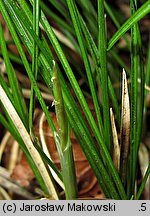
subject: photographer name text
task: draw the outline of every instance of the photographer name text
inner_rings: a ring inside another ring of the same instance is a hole
[[[61,212],[65,211],[72,212],[114,212],[116,211],[116,207],[115,203],[99,204],[85,204],[83,203],[77,204],[74,202],[63,204],[51,204],[48,202],[47,202],[44,204],[27,204],[23,202],[22,201],[22,205],[18,207],[14,203],[11,205],[5,205],[4,203],[3,210],[5,212],[12,212],[14,213],[19,211],[22,212]]]

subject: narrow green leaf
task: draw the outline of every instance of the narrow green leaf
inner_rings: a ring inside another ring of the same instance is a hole
[[[68,31],[74,35],[74,31],[70,24],[69,24],[66,22],[50,9],[50,7],[48,7],[45,3],[41,1],[40,3],[42,10],[46,13],[56,22],[57,22],[57,23],[63,30],[64,28],[66,32],[66,30]],[[62,7],[61,9],[61,13],[63,11]]]
[[[40,13],[39,15],[40,11],[40,0],[36,0],[34,1],[33,10],[33,29],[35,32],[37,36],[38,38],[39,36],[39,27]],[[39,52],[38,47],[34,39],[33,43],[33,47],[32,62],[32,72],[35,78],[35,80],[37,80],[38,70],[38,58]],[[33,85],[31,85],[31,93],[30,98],[29,115],[29,124],[30,132],[33,128],[33,118],[34,114],[35,100],[35,91],[34,93]]]
[[[10,19],[8,14],[2,1],[0,1],[1,2],[0,7],[1,10],[4,18],[11,33],[13,37],[15,43],[17,47],[21,57],[23,63],[25,67],[31,82],[34,87],[34,89],[36,93],[38,99],[45,114],[47,118],[49,124],[51,128],[53,133],[54,133],[55,129],[55,127],[53,123],[49,113],[46,105],[44,101],[40,91],[38,87],[35,79],[32,73],[31,69],[27,60],[25,54],[21,45],[18,37],[11,20]],[[10,3],[8,2],[6,1],[6,3]],[[5,3],[5,0],[4,1]]]
[[[94,84],[94,79],[93,81],[92,73],[88,57],[86,48],[84,42],[83,36],[82,34],[80,22],[76,8],[73,1],[71,0],[67,1],[68,6],[72,19],[73,23],[76,33],[80,47],[84,63],[86,70],[87,75],[90,88],[93,100],[96,113],[98,122],[99,130],[100,128],[100,132],[102,135],[102,120],[101,116],[100,109],[98,101],[97,94]]]
[[[97,78],[101,83],[101,72],[99,62],[99,57],[98,50],[95,43],[94,42],[94,41],[86,25],[86,24],[82,18],[81,16],[80,18],[81,26],[87,42],[87,45],[93,59],[95,65],[95,69],[97,73],[98,78]],[[120,116],[119,112],[118,107],[119,106],[117,100],[114,89],[111,82],[110,78],[108,78],[108,84],[109,92],[111,99],[113,103],[113,105],[116,115],[118,122],[120,122]]]
[[[131,132],[131,148],[130,153],[131,151],[130,158],[130,176],[129,193],[129,197],[134,194],[135,185],[137,172],[137,168],[138,154],[141,137],[142,131],[143,118],[144,106],[144,93],[145,79],[144,66],[143,55],[141,38],[139,29],[138,24],[136,24],[132,27],[131,31],[132,35],[132,52],[131,54],[132,60],[131,64],[132,68],[132,72],[131,93],[131,126],[133,129]],[[135,0],[131,0],[131,11],[134,15],[135,14],[137,9],[137,1]],[[139,94],[138,83],[138,74],[140,74],[141,82],[140,88],[140,92]],[[138,93],[139,97],[137,98]]]
[[[145,84],[148,86],[150,86],[150,36],[149,34],[149,39],[147,52],[147,56],[146,60],[147,58],[146,64],[145,79]],[[145,91],[145,95],[147,95],[148,91],[146,89]],[[145,104],[146,106],[146,103]]]
[[[106,10],[109,15],[114,23],[118,29],[120,29],[120,25],[121,26],[118,19],[117,18],[113,13],[113,11],[107,2],[105,0],[104,5]],[[126,36],[125,34],[124,36],[123,36],[126,42],[126,44],[130,51],[130,45],[129,40]],[[123,67],[125,70],[127,73],[127,69],[126,71],[125,67]]]
[[[16,109],[18,112],[26,127],[28,130],[28,125],[27,121],[28,117],[27,112],[27,108],[21,91],[16,75],[11,63],[9,57],[7,50],[7,49],[4,37],[2,26],[0,24],[0,41],[2,52],[4,59],[6,67],[6,69],[8,76],[10,85],[12,92],[12,93],[14,100]]]
[[[150,12],[150,0],[147,0],[131,17],[125,22],[113,36],[109,41],[107,49],[109,51],[114,45],[128,30],[136,23],[141,19],[147,14]]]
[[[54,33],[46,18],[42,12],[41,18],[42,20],[42,24],[49,38],[58,56],[67,75],[72,86],[81,105],[83,110],[84,110],[86,116],[93,130],[94,133],[96,130],[99,135],[99,131],[95,121],[92,115],[85,99],[78,83],[75,77],[67,60]]]
[[[62,96],[62,92],[60,83],[56,66],[54,61],[53,73],[52,80],[51,78],[53,85],[54,102],[55,108],[56,116],[59,128],[58,134],[59,134],[60,139],[61,143],[61,147],[62,153],[67,148],[68,132],[69,134],[68,127],[68,122],[66,116],[65,110],[64,108],[64,104]]]
[[[102,87],[101,85],[102,91],[102,97],[103,113],[104,129],[105,134],[104,136],[105,140],[105,144],[107,147],[109,151],[110,149],[110,140],[111,136],[110,121],[109,103],[108,92],[108,78],[107,65],[106,46],[106,39],[107,41],[106,34],[105,20],[104,9],[104,0],[98,0],[98,26],[99,28],[98,47],[100,55],[101,76],[101,81]]]
[[[69,121],[78,140],[95,174],[99,182],[106,197],[110,197],[109,193],[115,200],[118,196],[118,195],[115,188],[113,183],[108,175],[108,174],[99,156],[98,150],[91,135],[88,131],[88,129],[86,123],[77,107],[77,106],[72,98],[72,97],[65,84],[63,78],[61,78],[61,84],[63,88],[63,96],[65,104],[65,107]],[[63,76],[60,73],[61,77]]]
[[[129,197],[132,195],[134,195],[135,183],[136,166],[135,162],[136,154],[137,136],[138,136],[137,133],[138,113],[137,115],[138,107],[138,96],[137,98],[138,92],[138,68],[139,64],[138,53],[138,37],[137,28],[138,28],[137,24],[136,24],[132,26],[131,31],[131,40],[132,38],[131,45],[131,125],[132,131],[131,129],[130,144],[131,142],[130,149],[130,182],[128,188],[129,191],[130,189],[130,193]],[[132,0],[130,1],[131,15],[133,15],[134,14],[136,9],[135,9],[133,1]]]
[[[128,67],[121,57],[120,57],[118,53],[117,55],[117,50],[116,49],[112,49],[111,51],[110,49],[109,55],[110,53],[110,58],[114,58],[111,60],[114,61],[118,63],[121,67],[122,69],[123,67],[126,72],[129,77],[129,75],[130,71]]]
[[[137,193],[136,200],[139,200],[141,196],[144,189],[146,183],[148,179],[149,177],[150,179],[150,162],[149,165],[147,169],[143,180],[139,189]]]
[[[62,2],[61,0],[61,2],[50,0],[48,0],[55,8],[56,9],[68,20],[69,17],[70,19],[69,14],[66,8],[65,9],[66,2]]]
[[[8,54],[10,60],[20,65],[22,65],[22,62],[20,58],[16,55],[13,55],[15,54],[7,50]],[[2,52],[0,49],[0,54],[2,54]]]

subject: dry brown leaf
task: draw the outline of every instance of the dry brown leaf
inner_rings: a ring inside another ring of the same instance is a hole
[[[127,83],[126,74],[125,70],[123,69],[122,87],[122,103],[121,120],[121,143],[120,141],[121,147],[120,164],[120,172],[123,184],[125,184],[126,176],[127,176],[126,174],[127,162],[129,153],[130,137],[130,105],[129,100],[128,87]]]
[[[120,163],[120,148],[118,138],[117,131],[115,123],[114,115],[112,109],[113,108],[110,108],[110,112],[111,124],[112,128],[113,144],[113,160],[116,170],[119,171]]]

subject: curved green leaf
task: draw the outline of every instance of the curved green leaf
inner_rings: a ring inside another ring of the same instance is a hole
[[[113,36],[110,40],[108,44],[107,52],[108,51],[114,46],[114,45],[128,30],[136,23],[141,19],[147,14],[150,12],[150,0],[149,0],[144,4],[129,18],[120,28]]]

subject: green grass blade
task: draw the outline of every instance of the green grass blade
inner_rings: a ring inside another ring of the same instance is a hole
[[[83,149],[85,153],[89,160],[89,157],[86,152],[87,148],[87,146],[86,148],[87,143],[91,144],[91,152],[95,144],[92,140],[93,140],[91,134],[87,128],[85,120],[83,118],[82,114],[80,114],[80,118],[79,123],[80,125],[80,122],[83,122],[84,129],[77,130],[78,134],[77,136],[79,143],[82,142],[83,148]],[[60,79],[63,90],[66,88],[67,88],[64,94],[65,105],[74,101],[73,97],[72,96],[69,92],[69,90],[66,85],[63,79],[62,74]],[[100,185],[102,185],[103,191],[108,198],[110,196],[106,189],[109,188],[110,185],[108,183],[107,187],[104,183],[105,183],[105,181],[103,182],[101,177],[102,175],[100,171],[95,168],[94,169],[93,167],[94,172],[95,172],[98,179],[99,179]],[[73,123],[71,124],[72,128],[75,128],[77,123],[77,118],[78,120],[80,111],[75,103],[71,106],[74,108],[69,107],[68,112],[70,117],[72,118],[72,110],[75,111],[76,109],[76,114],[78,117],[69,123]],[[91,160],[96,160],[96,157],[92,157]],[[94,161],[92,166],[92,161],[91,164],[92,168],[93,166],[95,167],[94,163]],[[85,138],[88,137],[87,139]],[[111,192],[111,187],[110,190]],[[86,131],[85,129],[86,127]],[[81,132],[79,131],[81,130]],[[83,138],[84,136],[84,140]],[[98,154],[98,151],[97,152]]]
[[[120,57],[118,53],[117,55],[117,50],[111,49],[113,50],[109,50],[111,51],[109,52],[112,59],[113,56],[114,59],[112,60],[115,60],[119,65],[119,67],[120,65],[122,69],[123,67],[126,72],[129,77],[129,72],[130,72],[128,67],[121,57]]]
[[[111,18],[113,22],[118,29],[120,28],[120,24],[118,20],[114,14],[112,9],[110,5],[109,7],[109,5],[105,0],[104,3],[105,9],[108,14]]]
[[[90,110],[85,99],[77,81],[66,58],[54,33],[52,30],[52,29],[43,13],[42,14],[41,18],[42,20],[42,24],[49,38],[59,58],[66,73],[71,84],[72,88],[73,88],[80,103],[84,111],[87,118],[87,119],[91,125],[93,132],[97,131],[99,134],[98,130],[99,131],[94,119],[92,115],[91,114]]]
[[[100,159],[99,154],[93,139],[91,135],[88,131],[85,120],[83,119],[82,114],[78,110],[77,106],[74,101],[64,82],[62,75],[60,74],[61,80],[60,78],[63,91],[63,96],[65,104],[65,108],[67,111],[68,118],[70,123],[77,138],[92,168],[99,182],[106,197],[109,197],[109,194],[116,199],[118,195],[110,178],[107,173],[106,169]]]
[[[89,0],[86,1],[78,0],[77,3],[82,9],[83,17],[84,15],[87,24],[90,31],[92,30],[94,38],[97,40],[97,34],[98,32],[97,27],[98,26],[94,25],[96,19],[97,21],[97,13],[95,9],[94,4]],[[87,15],[88,13],[88,17]]]
[[[51,128],[53,133],[54,133],[55,129],[55,127],[50,116],[46,105],[44,101],[40,91],[38,87],[35,79],[33,75],[30,67],[25,55],[19,39],[13,25],[5,8],[4,4],[0,1],[1,3],[0,5],[1,11],[9,29],[20,54],[22,61],[25,67],[31,82],[34,87],[34,89],[36,93],[38,99],[44,112],[49,124]],[[6,3],[8,3],[7,0]]]
[[[40,52],[41,57],[44,62],[45,65],[42,66],[48,65],[51,63],[52,66],[52,59],[50,58],[50,54],[49,49],[45,49],[45,46],[42,45],[45,43],[45,40],[42,41],[40,40],[39,39],[35,33],[32,28],[32,15],[29,11],[28,13],[28,8],[25,2],[23,5],[21,5],[24,7],[22,8],[18,8],[16,4],[15,3],[14,5],[12,0],[4,2],[5,6],[9,13],[13,22],[16,27],[22,41],[26,46],[26,47],[32,57],[33,49],[33,40],[35,40],[39,48],[42,52],[41,54]],[[27,8],[25,9],[27,9],[26,13],[23,13],[23,8]],[[50,71],[49,66],[47,68],[48,71]],[[48,63],[45,62],[47,61]],[[17,13],[17,17],[16,15]]]
[[[145,78],[144,61],[144,57],[142,45],[142,41],[140,31],[138,26],[137,31],[138,38],[139,54],[139,69],[140,73],[139,73],[141,81],[140,88],[139,106],[138,120],[137,137],[136,153],[135,156],[136,156],[135,160],[135,164],[137,164],[138,159],[138,155],[140,143],[141,141],[142,131],[143,125],[142,127],[143,122],[144,108],[144,104],[145,88]],[[136,173],[137,171],[137,166],[136,168]],[[137,1],[135,1],[136,3],[137,5]]]
[[[3,88],[7,94],[7,95],[13,104],[14,106],[15,104],[14,99],[12,95],[12,93],[11,93],[9,88],[4,80],[4,79],[0,73],[0,84]]]
[[[99,65],[99,57],[98,50],[91,34],[89,31],[89,29],[88,29],[86,24],[82,17],[79,15],[79,14],[78,12],[78,16],[80,16],[80,21],[81,27],[85,37],[87,44],[88,49],[90,52],[93,59],[94,63],[98,68]]]
[[[58,16],[51,10],[50,9],[46,4],[41,1],[40,4],[43,11],[44,12],[52,18],[63,30],[64,28],[66,32],[66,30],[68,31],[74,35],[74,31],[72,27],[68,24],[63,19]],[[63,9],[60,10],[63,11]]]
[[[150,178],[150,162],[149,165],[147,169],[143,180],[142,181],[141,185],[137,193],[136,200],[139,200],[141,196],[143,191],[148,178]]]
[[[131,148],[130,167],[130,183],[129,188],[130,194],[129,196],[133,195],[134,193],[135,184],[137,172],[137,168],[138,154],[141,137],[143,120],[144,104],[144,91],[145,81],[144,68],[143,55],[141,38],[139,29],[138,24],[136,24],[132,27],[131,31],[132,35],[132,51],[131,55],[132,59],[131,63],[133,76],[132,78],[131,87],[132,87],[131,94],[131,105],[132,109],[131,114],[131,121],[133,130],[131,132]],[[131,9],[132,13],[136,13],[137,7],[137,1],[135,1],[131,0]],[[139,100],[137,100],[138,88],[138,74],[140,70],[140,76],[141,80]]]
[[[138,39],[139,49],[139,60],[140,76],[141,82],[140,86],[140,90],[139,105],[138,121],[137,136],[136,154],[135,164],[136,163],[137,165],[138,157],[139,148],[140,144],[142,135],[143,125],[144,108],[144,104],[145,88],[145,79],[144,62],[142,46],[141,42],[140,33],[137,35],[139,35]]]
[[[146,70],[145,73],[146,71],[145,75],[146,73],[145,78],[145,84],[148,86],[150,86],[150,34],[149,36],[149,40],[147,52],[147,56],[146,60],[147,59],[146,66]],[[147,91],[145,89],[146,93],[145,91],[145,95],[147,95]]]
[[[69,18],[69,14],[66,8],[65,9],[66,2],[61,2],[63,1],[60,2],[51,0],[47,0],[60,12],[60,14],[66,18],[67,20]]]
[[[147,0],[149,1],[145,1],[147,2],[145,3],[130,17],[120,28],[113,36],[109,41],[107,49],[109,51],[114,45],[128,30],[136,23],[141,19],[147,14],[150,12],[150,0]]]
[[[15,54],[7,50],[9,58],[11,61],[17,63],[17,64],[22,65],[22,62],[20,58],[16,55],[13,55]],[[0,54],[2,54],[2,52],[0,49]]]
[[[94,82],[92,75],[92,73],[89,61],[86,48],[85,47],[85,46],[81,29],[80,22],[77,12],[75,8],[75,6],[72,0],[71,1],[67,1],[68,6],[72,19],[76,33],[80,47],[84,63],[86,70],[87,75],[90,88],[94,104],[97,117],[98,123],[99,128],[102,135],[102,120],[99,105],[98,101],[97,94],[95,87]]]
[[[113,13],[113,11],[107,2],[105,0],[104,5],[106,10],[109,15],[117,28],[119,29],[121,25],[120,24],[117,18]],[[125,35],[123,36],[126,42],[126,44],[130,51],[130,45],[129,40]]]
[[[62,95],[62,91],[58,74],[55,63],[54,61],[53,78],[52,76],[53,86],[54,99],[56,116],[58,124],[59,127],[57,136],[54,135],[54,137],[58,151],[60,159],[63,180],[65,187],[65,191],[66,199],[76,199],[77,197],[77,186],[75,168],[73,155],[72,146],[70,139],[70,129],[66,113],[64,106],[64,103]],[[55,138],[59,137],[59,139]]]
[[[9,12],[10,15],[13,22],[16,27],[21,39],[25,45],[30,55],[32,56],[33,48],[33,43],[30,43],[34,40],[35,40],[39,48],[42,52],[40,52],[39,57],[39,65],[41,73],[41,74],[47,82],[49,90],[51,90],[52,86],[51,79],[50,79],[52,75],[51,74],[51,69],[53,64],[52,61],[53,58],[50,51],[49,46],[46,41],[43,35],[42,36],[42,41],[40,40],[32,29],[32,14],[28,5],[26,1],[22,0],[18,0],[18,1],[22,7],[18,9],[17,7],[13,6],[13,8],[10,6],[12,6],[12,2],[6,2],[5,6]],[[47,75],[47,70],[50,73],[48,74]],[[17,13],[17,16],[14,14]],[[18,19],[19,17],[20,19],[20,20]]]
[[[98,77],[102,74],[101,73],[99,64],[99,57],[98,50],[95,43],[94,42],[94,41],[86,25],[86,24],[82,18],[81,16],[80,19],[82,30],[86,39],[87,45],[88,48],[90,52],[93,59],[95,65],[95,69],[97,73],[98,79],[100,80],[102,79]],[[117,100],[110,78],[108,78],[108,84],[109,92],[111,99],[113,103],[114,109],[116,113],[116,117],[118,121],[119,123],[120,121],[120,117],[119,117],[120,115],[118,109],[118,105],[119,107]]]
[[[116,117],[116,119],[118,122],[119,123],[120,123],[120,119],[119,106],[116,95],[114,88],[110,79],[110,77],[108,77],[108,86],[110,97],[111,100],[113,105]]]
[[[102,78],[101,79],[102,96],[103,114],[104,128],[105,136],[105,143],[108,149],[110,150],[110,139],[111,135],[110,122],[109,101],[108,95],[109,97],[108,88],[108,80],[107,63],[107,59],[106,54],[107,56],[106,49],[106,40],[107,42],[106,33],[105,21],[104,12],[104,0],[98,0],[98,18],[99,36],[99,49],[100,57],[101,75]]]
[[[130,144],[131,142],[130,149],[130,180],[129,186],[131,191],[129,196],[134,195],[135,183],[135,173],[136,169],[135,165],[137,165],[134,163],[136,155],[136,148],[137,142],[136,144],[137,138],[136,140],[137,134],[137,122],[138,122],[137,118],[138,118],[137,114],[138,102],[137,98],[138,90],[138,64],[139,66],[138,57],[138,40],[137,29],[138,27],[135,23],[131,29],[131,40],[132,38],[131,47],[131,129],[132,127],[130,138]],[[133,2],[131,0],[131,14],[133,15],[135,11],[133,8],[134,8]]]
[[[87,12],[88,16],[90,13],[90,17],[91,16],[95,19],[97,20],[97,14],[93,3],[89,0],[84,1],[80,0],[77,1],[77,2],[80,7],[82,7],[83,11],[85,11],[86,14]]]
[[[15,72],[11,64],[7,50],[7,49],[4,37],[3,32],[2,26],[0,24],[0,41],[2,52],[4,59],[6,67],[6,70],[8,75],[10,86],[12,91],[13,99],[14,97],[15,106],[18,112],[26,127],[28,130],[28,125],[27,121],[28,117],[27,113],[27,109],[22,93],[20,88],[19,85]]]
[[[60,72],[60,79],[63,92],[64,106],[65,104],[65,110],[68,103],[70,104],[71,102],[71,108],[69,105],[69,108],[67,112],[69,120],[69,122],[74,130],[75,126],[76,128],[76,123],[78,118],[79,125],[82,121],[82,128],[80,128],[80,130],[77,129],[78,134],[77,132],[76,136],[80,144],[82,143],[82,147],[85,154],[88,159],[89,160],[90,160],[89,155],[90,154],[86,152],[87,148],[86,146],[88,142],[89,146],[91,143],[91,152],[95,145],[95,142],[92,137],[90,132],[87,126],[87,124],[75,102],[73,102],[74,100],[73,96],[69,93],[69,90],[66,85],[63,77]],[[93,157],[90,159],[93,161],[93,165],[91,161],[90,163],[96,175],[105,195],[105,196],[109,197],[110,196],[108,192],[107,188],[109,188],[109,183],[106,187],[105,182],[105,181],[103,182],[101,177],[102,175],[100,171],[95,168],[95,162],[94,162],[96,159],[97,158]],[[72,110],[75,111],[76,115],[76,119],[73,119],[71,122],[70,117],[72,120]],[[100,150],[97,150],[97,155],[99,151]],[[83,138],[84,136],[84,140]]]
[[[39,15],[40,11],[40,0],[36,0],[35,2],[34,0],[33,11],[33,29],[35,32],[37,36],[38,38],[39,36],[39,27],[40,13]],[[32,62],[32,72],[35,78],[35,80],[37,80],[38,70],[38,58],[39,52],[38,47],[34,39],[33,43],[33,47]],[[30,132],[33,128],[33,118],[34,114],[35,100],[35,93],[32,85],[31,87],[30,103],[29,110],[29,124]]]
[[[52,79],[53,87],[54,101],[56,116],[59,128],[59,132],[58,132],[61,142],[61,148],[62,152],[66,149],[67,145],[68,135],[69,131],[68,130],[68,122],[66,116],[65,110],[64,108],[64,104],[62,96],[62,92],[59,78],[55,63],[54,61],[54,66]]]

